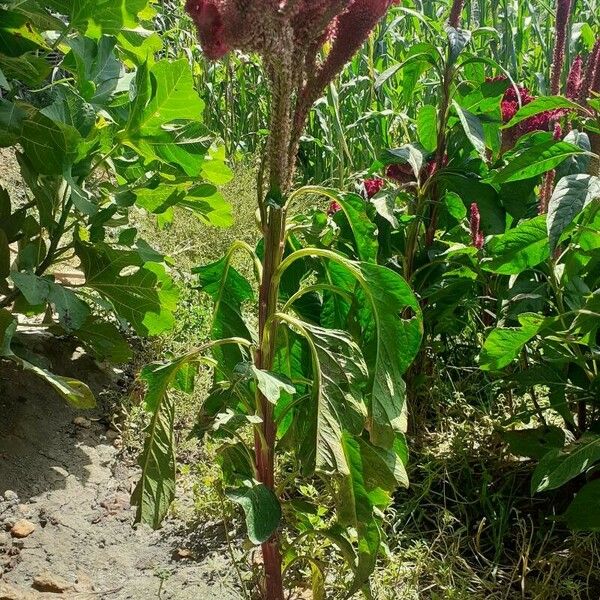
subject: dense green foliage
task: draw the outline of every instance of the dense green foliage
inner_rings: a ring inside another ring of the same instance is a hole
[[[122,331],[127,326],[140,336],[157,335],[173,327],[178,290],[168,273],[166,259],[139,236],[130,218],[136,207],[156,215],[164,223],[170,222],[174,205],[184,206],[206,222],[220,226],[231,224],[231,213],[215,187],[231,176],[202,121],[203,102],[194,93],[192,73],[188,61],[153,60],[161,44],[157,34],[141,27],[139,18],[150,19],[154,13],[143,3],[129,2],[116,12],[110,4],[100,11],[90,2],[71,15],[60,2],[6,2],[0,10],[0,89],[0,146],[15,148],[22,176],[28,188],[27,198],[10,198],[6,190],[0,190],[0,236],[3,354],[44,378],[78,407],[89,407],[94,400],[83,384],[58,378],[19,354],[15,315],[46,315],[42,324],[59,334],[72,334],[97,357],[123,363],[132,355]]]
[[[453,408],[440,391],[445,381],[475,409],[492,407],[493,425],[514,478],[525,463],[532,502],[541,499],[536,517],[576,531],[600,531],[600,170],[600,93],[572,94],[568,84],[577,55],[590,62],[600,34],[600,8],[595,0],[574,0],[558,89],[552,89],[554,47],[558,33],[555,7],[543,2],[467,0],[458,28],[447,24],[450,3],[422,0],[393,7],[366,44],[312,108],[298,153],[297,189],[286,198],[258,197],[264,238],[256,246],[236,241],[222,259],[192,269],[193,284],[212,304],[210,339],[201,346],[143,369],[148,427],[137,490],[138,519],[159,527],[175,497],[177,468],[174,430],[178,393],[191,393],[204,364],[212,370],[212,388],[203,400],[192,436],[217,443],[225,496],[243,510],[251,545],[281,541],[283,574],[293,582],[309,577],[315,598],[325,598],[325,589],[371,595],[370,576],[393,534],[387,515],[397,489],[409,486],[408,439],[415,443],[410,461],[419,465],[426,432],[438,428],[438,415]],[[267,145],[272,101],[260,58],[236,53],[212,64],[203,57],[190,23],[177,0],[156,5],[124,0],[118,10],[86,3],[70,14],[61,1],[0,1],[0,146],[15,147],[28,194],[26,199],[11,199],[0,189],[0,354],[41,376],[78,407],[89,407],[94,401],[84,384],[53,375],[19,347],[17,319],[37,315],[57,335],[73,335],[98,358],[122,362],[131,358],[126,334],[159,335],[173,326],[179,290],[169,275],[170,260],[139,237],[135,223],[140,208],[167,229],[176,210],[188,210],[211,226],[228,227],[234,216],[216,188],[232,176],[225,163],[253,163]],[[477,546],[487,534],[495,545],[484,560],[497,563],[512,510],[489,491],[497,474],[486,472],[483,483],[468,475],[478,500],[459,514],[467,520],[476,514]],[[281,214],[282,261],[273,272],[272,363],[266,370],[259,362],[264,325],[256,317],[269,253],[264,216],[274,205]],[[277,450],[276,481],[262,481],[258,448],[269,443]],[[264,422],[273,421],[272,439],[265,440]],[[341,581],[327,579],[331,569]]]

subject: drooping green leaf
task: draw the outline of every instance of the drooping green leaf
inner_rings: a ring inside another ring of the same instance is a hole
[[[571,446],[563,451],[559,450],[552,451],[545,455],[538,465],[532,477],[531,488],[533,494],[558,488],[586,471],[600,460],[600,435],[587,434]]]
[[[481,121],[477,116],[466,109],[461,107],[456,101],[453,101],[453,106],[458,116],[464,131],[468,139],[483,160],[487,161],[485,138],[485,132]]]
[[[13,272],[11,278],[30,305],[39,305],[48,303],[52,304],[58,313],[61,325],[69,332],[80,328],[88,318],[90,314],[90,307],[71,290],[47,278],[40,277],[32,273],[18,272]]]
[[[519,315],[520,328],[495,328],[488,336],[484,344],[479,357],[479,365],[482,370],[495,371],[502,369],[513,361],[520,353],[525,344],[537,335],[544,324],[544,317],[533,313]]]
[[[11,360],[24,370],[32,373],[50,385],[57,393],[74,407],[78,409],[90,409],[96,406],[95,397],[87,385],[82,382],[69,377],[59,376],[24,359],[14,353],[11,348],[11,341],[17,329],[17,323],[9,311],[2,308],[0,312],[0,356]]]
[[[550,247],[551,251],[555,248],[562,233],[573,220],[575,216],[579,213],[591,202],[595,199],[600,199],[600,177],[583,174],[564,176],[558,183],[553,193],[548,206],[547,227]]]
[[[600,531],[600,480],[594,480],[586,484],[577,494],[563,515],[569,528],[575,531]]]
[[[360,272],[362,289],[371,309],[363,314],[365,356],[372,365],[370,369],[373,382],[370,401],[370,414],[372,421],[370,427],[371,439],[374,444],[388,448],[392,446],[396,434],[403,431],[405,424],[405,385],[402,376],[417,354],[421,342],[422,330],[421,313],[418,303],[406,281],[398,274],[384,267],[367,263],[359,263],[358,268]]]
[[[455,28],[446,23],[445,28],[448,40],[448,63],[451,65],[455,63],[458,58],[470,41],[472,36],[471,32],[467,30]]]
[[[501,432],[502,438],[507,442],[511,452],[516,455],[523,456],[531,458],[540,459],[551,450],[556,449],[560,449],[564,446],[565,438],[565,433],[561,428],[554,426],[543,426],[533,429],[511,430]]]
[[[537,176],[553,169],[559,165],[567,158],[584,153],[583,149],[573,144],[563,141],[549,140],[526,148],[512,157],[508,164],[492,177],[491,181],[496,184],[527,179]]]
[[[139,461],[142,471],[141,477],[132,495],[132,504],[137,506],[136,520],[157,529],[166,515],[175,495],[175,445],[174,434],[175,402],[169,390],[180,368],[190,360],[190,355],[185,355],[171,362],[151,365],[144,368],[141,375],[147,386],[147,390],[144,402],[145,409],[152,416],[146,431],[144,450]]]
[[[91,316],[73,333],[82,343],[85,348],[100,360],[108,360],[114,363],[126,363],[132,358],[132,351],[128,343],[115,326],[111,323],[98,317]]]
[[[324,196],[338,203],[346,215],[354,237],[356,247],[356,251],[360,260],[367,262],[375,262],[377,258],[377,249],[376,226],[368,217],[366,212],[364,199],[356,194],[350,193],[345,193],[334,189],[315,186],[302,188],[302,194],[313,193]]]
[[[283,392],[294,395],[296,391],[295,388],[290,381],[278,374],[264,370],[259,369],[252,364],[252,371],[256,380],[258,388],[268,401],[274,404],[278,402]]]
[[[437,110],[435,106],[431,105],[423,105],[419,110],[417,117],[417,129],[419,140],[422,145],[427,151],[431,152],[435,151],[437,144],[437,129],[438,125],[437,118]]]
[[[289,324],[308,341],[312,360],[312,397],[302,412],[298,424],[301,439],[299,457],[307,472],[311,472],[315,469],[323,473],[349,474],[342,446],[342,431],[358,433],[363,429],[366,417],[366,408],[362,400],[361,388],[366,384],[367,372],[360,350],[356,344],[345,332],[323,328],[290,318]]]
[[[505,275],[513,275],[521,273],[527,269],[532,268],[547,260],[550,255],[550,248],[546,228],[546,215],[541,215],[532,219],[524,221],[506,233],[492,237],[485,247],[492,258],[482,263],[482,268],[487,271]]]
[[[560,109],[565,109],[573,111],[577,111],[581,108],[578,104],[562,96],[542,96],[521,107],[515,115],[505,126],[505,128],[510,128],[533,116],[537,115],[544,112]]]
[[[228,498],[241,506],[245,513],[248,536],[251,542],[256,545],[263,543],[270,539],[275,532],[281,519],[281,506],[273,491],[261,483],[249,482],[245,485],[237,488],[230,488],[225,492]]]
[[[253,301],[254,293],[250,284],[230,263],[229,255],[213,263],[192,269],[192,273],[198,275],[200,289],[211,297],[214,303],[211,331],[212,340],[230,337],[240,337],[251,341],[253,337],[242,315],[242,307],[244,303]],[[227,346],[214,349],[213,354],[219,365],[217,378],[221,372],[227,376],[232,374],[236,366],[247,358],[240,348],[236,346]]]

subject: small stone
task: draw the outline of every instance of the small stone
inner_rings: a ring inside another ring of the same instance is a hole
[[[85,429],[90,429],[92,424],[92,422],[88,419],[82,416],[78,416],[73,419],[73,424],[78,427]]]
[[[191,559],[194,557],[193,551],[187,548],[178,548],[175,552],[174,554],[174,558],[178,560],[182,560]]]
[[[0,600],[36,600],[37,595],[27,590],[3,583],[0,583]]]
[[[73,589],[73,586],[68,582],[60,577],[56,576],[49,572],[45,571],[34,578],[32,586],[35,589],[41,592],[57,593],[61,594],[65,592]]]
[[[36,527],[32,522],[22,519],[16,522],[12,527],[10,531],[12,536],[16,538],[25,538],[32,534],[35,531]]]
[[[4,494],[4,499],[9,502],[18,502],[19,498],[17,493],[11,490],[7,490]]]
[[[12,543],[10,535],[8,533],[0,531],[0,548],[6,547],[11,545]]]
[[[108,441],[112,443],[113,442],[118,439],[119,439],[121,434],[117,431],[113,429],[108,429],[106,433],[106,437]]]

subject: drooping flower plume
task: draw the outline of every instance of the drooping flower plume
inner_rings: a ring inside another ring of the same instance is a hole
[[[464,0],[454,0],[452,6],[448,22],[449,24],[456,29],[460,27],[460,20],[463,8],[464,8]]]
[[[555,40],[550,86],[550,93],[557,96],[560,92],[561,86],[561,79],[565,58],[565,53],[568,29],[572,5],[572,0],[557,0],[556,5],[556,17]]]
[[[584,75],[579,99],[582,104],[586,104],[591,94],[597,74],[600,70],[600,38],[598,38],[588,58]]]
[[[271,188],[279,187],[283,193],[289,188],[299,141],[310,107],[345,64],[360,47],[377,23],[396,0],[187,0],[186,9],[196,25],[201,45],[208,59],[217,59],[236,49],[261,54],[270,81],[273,100],[269,161]],[[320,64],[318,57],[326,41],[330,43],[329,52]]]
[[[574,60],[571,66],[567,80],[566,89],[566,97],[572,100],[577,100],[580,95],[583,83],[583,60],[581,55],[577,55]]]

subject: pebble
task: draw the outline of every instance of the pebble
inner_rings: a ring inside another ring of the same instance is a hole
[[[11,490],[7,490],[6,492],[5,490],[4,497],[5,501],[10,502],[14,502],[18,503],[19,497],[17,493]]]
[[[73,419],[73,424],[78,427],[85,429],[90,429],[92,424],[92,422],[88,419],[82,416],[78,416]]]
[[[61,594],[65,592],[73,589],[73,586],[65,580],[47,571],[45,571],[34,578],[32,587],[40,592],[59,593]]]
[[[32,522],[22,519],[16,522],[12,527],[10,531],[12,536],[16,538],[25,538],[32,534],[35,531],[36,527]]]

